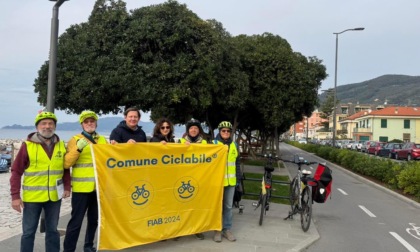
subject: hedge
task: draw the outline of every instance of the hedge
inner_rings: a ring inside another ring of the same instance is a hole
[[[328,146],[323,146],[312,144],[300,144],[296,142],[289,142],[287,143],[314,154],[353,172],[369,177],[387,184],[391,188],[396,188],[401,189],[403,193],[414,197],[417,202],[420,202],[420,162],[416,161],[402,162],[395,162],[387,158],[380,158],[375,156],[364,154],[349,150],[343,149],[339,149]]]

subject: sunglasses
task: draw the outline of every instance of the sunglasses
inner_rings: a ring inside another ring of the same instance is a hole
[[[166,129],[170,129],[170,126],[161,126],[160,129],[162,130]]]
[[[221,132],[226,133],[231,133],[231,130],[221,130]]]

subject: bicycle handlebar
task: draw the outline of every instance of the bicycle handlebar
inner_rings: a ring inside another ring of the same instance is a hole
[[[262,157],[267,159],[276,160],[282,160],[276,156],[274,156],[271,154],[256,154],[256,156]]]
[[[295,157],[294,160],[287,160],[279,158],[281,160],[284,162],[295,163],[293,164],[304,165],[308,165],[317,164],[317,162],[310,162],[306,160],[302,157],[300,157],[296,155],[293,157]]]

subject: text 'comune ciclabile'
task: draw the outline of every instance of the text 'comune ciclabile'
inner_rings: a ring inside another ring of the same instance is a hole
[[[112,157],[111,157],[106,160],[106,164],[107,168],[126,168],[142,166],[170,165],[177,164],[190,164],[211,163],[213,158],[205,155],[207,154],[196,154],[192,153],[194,154],[188,155],[182,154],[178,156],[174,155],[163,155],[160,159],[156,158],[148,158],[132,159],[118,160]]]

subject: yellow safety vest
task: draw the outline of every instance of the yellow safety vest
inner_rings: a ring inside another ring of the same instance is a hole
[[[88,146],[84,147],[79,157],[76,162],[72,167],[72,179],[71,177],[72,185],[72,192],[91,192],[95,191],[95,176],[91,151],[90,145],[86,145]],[[107,142],[104,136],[99,136],[97,143],[100,144],[106,144]],[[76,143],[81,137],[75,135]]]
[[[180,143],[185,143],[187,140],[185,138],[181,138],[180,141]],[[200,143],[199,141],[199,144],[207,144],[207,141],[203,139]]]
[[[50,159],[48,155],[44,150],[41,144],[28,141],[25,141],[30,162],[29,167],[25,170],[22,188],[23,194],[23,202],[37,202],[58,201],[59,199],[57,192],[57,181],[61,179],[61,184],[64,171],[64,156],[66,152],[64,141],[55,142],[52,158]]]
[[[225,171],[224,186],[236,186],[237,181],[236,176],[236,160],[238,156],[238,151],[235,142],[232,141],[232,142],[229,147],[229,151],[228,156],[226,169]],[[213,142],[216,144],[223,144],[223,142],[215,140]]]

